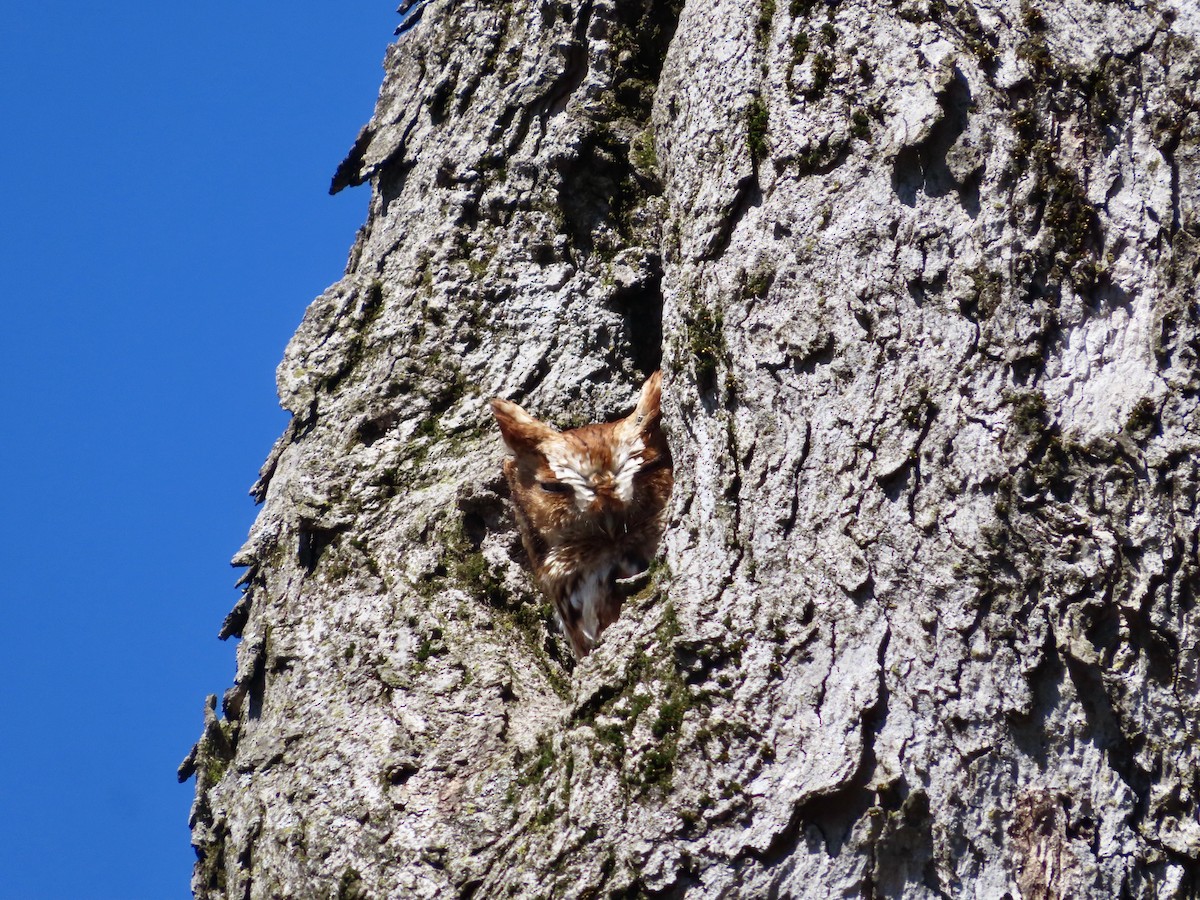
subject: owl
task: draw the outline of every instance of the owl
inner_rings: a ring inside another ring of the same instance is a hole
[[[673,482],[672,459],[660,421],[661,373],[657,371],[645,382],[633,412],[619,421],[560,431],[536,419],[512,402],[494,398],[490,404],[510,456],[504,464],[519,531],[538,584],[553,603],[577,660],[587,655],[605,629],[620,615],[623,593],[618,581],[647,570],[662,535]]]

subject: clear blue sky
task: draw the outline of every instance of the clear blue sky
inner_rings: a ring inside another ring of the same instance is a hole
[[[228,560],[242,542],[256,510],[246,492],[287,417],[275,402],[274,369],[308,302],[339,277],[368,200],[366,187],[327,196],[330,176],[371,114],[396,16],[396,0],[168,3],[139,0],[111,3],[44,1],[6,4],[0,29],[0,272],[4,314],[0,331],[0,471],[0,611],[5,647],[0,656],[0,898],[80,900],[186,898],[193,856],[186,823],[194,784],[177,785],[174,770],[201,731],[203,696],[224,691],[233,678],[234,646],[215,640],[222,619],[238,598]]]

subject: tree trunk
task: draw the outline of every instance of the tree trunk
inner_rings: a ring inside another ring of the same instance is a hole
[[[343,279],[311,305],[278,370],[280,399],[293,416],[253,491],[264,507],[237,558],[246,591],[221,632],[240,639],[236,679],[180,773],[196,774],[194,891],[199,898],[685,897],[1134,898],[1195,896],[1200,888],[1197,557],[1200,219],[1200,14],[1192,1],[778,0],[430,0],[389,51],[378,108],[335,177],[333,189],[370,182],[372,205]],[[650,586],[631,600],[592,654],[576,665],[532,581],[505,496],[502,447],[484,401],[501,395],[562,428],[627,414],[644,377],[661,366],[676,481],[669,526]]]

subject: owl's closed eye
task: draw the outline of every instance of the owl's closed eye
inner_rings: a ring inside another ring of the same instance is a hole
[[[662,534],[673,481],[671,456],[661,424],[661,373],[655,372],[645,383],[632,414],[613,423],[589,425],[561,432],[529,415],[519,405],[500,399],[492,399],[492,409],[511,456],[504,465],[521,537],[540,587],[554,604],[577,659],[588,654],[604,629],[617,620],[623,598],[616,582],[645,570],[655,553]]]

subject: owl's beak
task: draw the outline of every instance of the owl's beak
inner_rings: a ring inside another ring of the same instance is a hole
[[[599,524],[601,529],[608,537],[615,539],[621,536],[627,529],[624,514],[624,505],[611,486],[598,487],[595,492],[595,496],[590,507],[589,512]]]
[[[614,539],[617,537],[617,528],[618,524],[616,516],[613,513],[609,512],[604,515],[604,531],[609,538]]]

